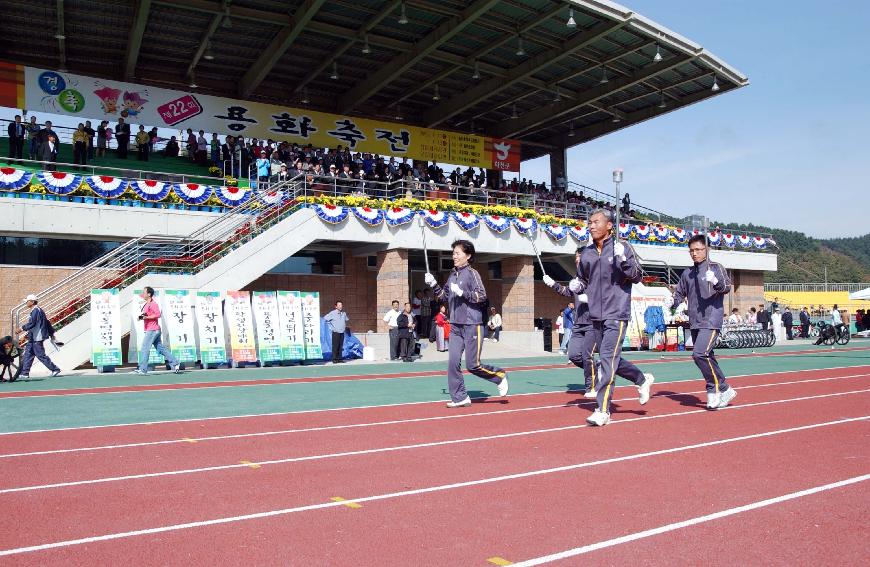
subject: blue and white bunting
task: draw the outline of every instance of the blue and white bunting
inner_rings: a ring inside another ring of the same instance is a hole
[[[483,215],[484,223],[492,230],[497,233],[502,233],[510,227],[510,220],[508,217],[504,217],[497,215]]]
[[[451,216],[456,224],[465,231],[469,231],[478,227],[480,222],[480,217],[474,213],[466,212],[452,212]]]
[[[366,225],[373,226],[379,226],[383,223],[385,216],[384,211],[377,209],[373,209],[369,207],[354,207],[352,210],[355,217]]]
[[[136,180],[131,183],[131,187],[136,194],[145,201],[154,202],[162,201],[169,193],[171,189],[171,185],[162,181],[148,180]]]
[[[548,224],[546,225],[542,225],[544,232],[554,240],[558,242],[563,240],[567,238],[569,230],[567,226],[561,225]]]
[[[392,227],[400,226],[408,223],[412,221],[416,213],[410,209],[402,207],[392,207],[385,211],[385,219],[388,225]]]
[[[173,191],[181,200],[190,205],[200,205],[209,199],[212,195],[214,191],[213,187],[205,185],[195,184],[177,184],[173,186]]]
[[[331,224],[338,224],[347,219],[350,213],[348,207],[326,204],[318,204],[313,206],[317,215],[322,221]]]
[[[80,187],[82,179],[81,176],[74,175],[69,173],[53,171],[42,171],[37,174],[38,181],[49,191],[58,195],[68,195]]]
[[[229,186],[220,186],[215,189],[215,193],[221,203],[228,207],[235,207],[243,204],[249,200],[251,196],[251,191],[239,187]]]
[[[4,167],[0,169],[0,189],[10,191],[16,191],[28,185],[32,178],[33,174],[27,171],[14,168]]]
[[[423,210],[419,212],[428,226],[435,229],[445,226],[449,220],[449,215],[446,211],[430,210]]]
[[[580,244],[586,244],[590,241],[590,237],[587,226],[575,226],[571,227],[569,232],[572,238]]]
[[[103,198],[110,199],[116,198],[124,193],[128,186],[128,181],[119,177],[92,175],[85,178],[85,182],[95,194]]]

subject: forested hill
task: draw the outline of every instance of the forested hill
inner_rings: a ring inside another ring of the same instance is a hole
[[[828,282],[867,282],[870,286],[870,233],[863,236],[853,238],[817,239],[807,236],[803,233],[750,224],[746,225],[737,225],[721,222],[711,222],[711,226],[720,226],[740,229],[749,232],[753,231],[771,233],[779,246],[778,255],[778,271],[765,273],[765,281],[769,283],[784,282],[806,283],[824,281],[826,266]]]

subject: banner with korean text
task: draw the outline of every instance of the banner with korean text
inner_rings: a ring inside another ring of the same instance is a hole
[[[139,346],[144,335],[144,321],[139,318],[146,300],[141,297],[143,289],[135,289],[131,291],[133,295],[130,304],[130,311],[131,331],[128,349],[128,362],[138,364],[138,358]],[[163,363],[164,359],[152,345],[149,352],[148,365],[155,365]],[[159,302],[159,294],[154,300]]]
[[[204,367],[209,364],[221,364],[227,361],[222,304],[223,298],[221,293],[216,291],[196,291],[196,315],[200,360]]]
[[[305,358],[304,334],[301,295],[299,291],[284,291],[278,290],[277,298],[280,326],[280,341],[283,360],[301,360]]]
[[[197,358],[193,309],[190,290],[177,290],[167,289],[161,291],[162,303],[162,315],[165,322],[169,347],[172,353],[179,362],[196,362]]]
[[[114,367],[122,364],[121,349],[121,319],[118,289],[92,289],[90,298],[91,308],[92,351],[91,356],[91,363],[97,367]]]
[[[318,112],[307,109],[252,102],[97,78],[45,69],[24,67],[25,107],[31,110],[76,116],[97,121],[104,119],[113,122],[123,116],[127,122],[165,128],[192,129],[231,135],[291,142],[325,148],[343,145],[355,152],[367,152],[443,163],[509,171],[519,171],[522,144],[518,141],[413,126],[392,122]]]
[[[252,295],[253,312],[256,325],[258,352],[258,357],[261,362],[274,362],[282,360],[282,351],[280,339],[280,327],[276,293],[272,291],[254,291]]]
[[[301,292],[300,295],[302,304],[303,326],[303,333],[305,348],[305,355],[306,359],[322,359],[321,341],[319,292]]]
[[[224,310],[227,323],[229,327],[231,357],[234,363],[245,362],[256,362],[257,357],[254,334],[253,321],[250,299],[250,293],[246,291],[227,291]]]

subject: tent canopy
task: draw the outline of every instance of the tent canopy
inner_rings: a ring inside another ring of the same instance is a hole
[[[862,290],[854,292],[849,294],[849,300],[866,300],[870,301],[870,287],[869,287]]]

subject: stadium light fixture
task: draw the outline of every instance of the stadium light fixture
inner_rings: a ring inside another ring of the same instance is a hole
[[[518,35],[518,48],[516,52],[516,55],[521,57],[526,55],[523,44],[523,39],[521,35]]]
[[[409,21],[407,17],[406,10],[406,6],[404,2],[401,5],[401,9],[400,16],[398,20],[398,24],[404,25],[408,24]]]
[[[656,45],[656,52],[653,58],[654,63],[655,62],[660,62],[663,58],[660,51],[660,47],[658,43]]]
[[[518,116],[516,104],[515,101],[512,106],[512,112],[511,119],[516,119],[519,117]]]
[[[365,54],[370,54],[371,50],[367,34],[364,37],[364,44],[362,49],[362,53]]]
[[[232,28],[232,21],[229,15],[229,10],[227,10],[227,11],[224,18],[222,22],[222,27],[226,29],[228,29]]]
[[[437,82],[434,86],[434,91],[432,99],[434,101],[439,101],[441,97],[440,96],[439,84],[438,86]]]
[[[716,75],[714,73],[714,80],[711,89],[713,92],[717,92],[721,89],[720,88],[718,84]]]
[[[195,75],[192,71],[190,74],[188,86],[191,88],[197,88],[198,86],[195,79]]]
[[[203,58],[210,61],[215,59],[214,55],[212,51],[212,46],[211,41],[208,41],[206,49]]]
[[[309,99],[307,87],[303,89],[303,95],[301,101],[302,104],[309,104],[310,100]]]
[[[617,123],[621,122],[621,118],[618,115],[614,114],[613,114],[611,122],[613,123]]]
[[[570,123],[570,129],[569,127],[568,137],[574,137],[575,135],[574,125],[573,120]]]
[[[403,120],[403,117],[399,105],[397,105],[396,108],[396,112],[394,116],[394,119],[397,120]]]
[[[339,78],[337,67],[337,62],[333,60],[332,67],[332,73],[331,71],[330,79],[334,80],[338,80]]]
[[[58,33],[54,35],[55,38],[59,40],[63,40],[67,38],[66,37],[65,35],[61,33]]]
[[[576,28],[576,22],[574,18],[574,12],[573,8],[569,8],[569,17],[565,25],[569,28]]]
[[[555,91],[553,102],[560,102],[561,100],[561,93],[559,88],[557,84]]]
[[[660,91],[660,101],[658,105],[658,108],[663,109],[667,107],[665,96],[663,92],[664,91]]]
[[[599,82],[602,84],[608,83],[609,79],[608,80],[607,74],[606,67],[602,67],[602,76]]]
[[[479,62],[475,59],[474,65],[472,78],[479,81],[480,77]]]

